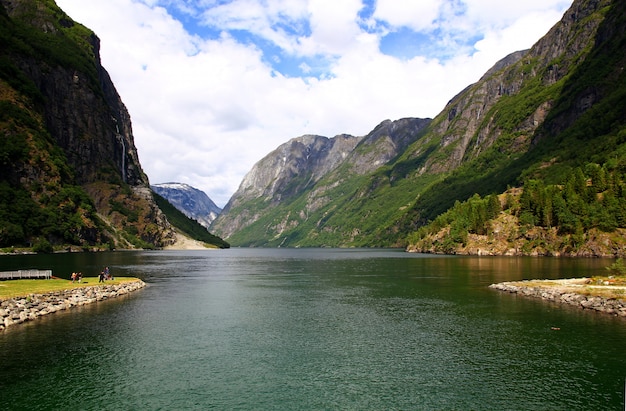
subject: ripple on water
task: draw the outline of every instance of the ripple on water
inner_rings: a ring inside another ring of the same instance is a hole
[[[626,365],[621,343],[626,337],[622,325],[531,301],[506,298],[481,286],[492,274],[487,270],[474,282],[474,271],[492,268],[491,259],[481,259],[479,264],[470,259],[394,257],[373,252],[293,250],[293,254],[270,258],[280,250],[236,250],[232,253],[141,253],[141,263],[134,265],[130,253],[124,269],[154,278],[147,288],[130,297],[60,314],[0,336],[0,402],[9,409],[367,409],[608,409],[620,403],[624,383],[616,383]],[[549,329],[556,323],[562,329],[558,333]],[[498,260],[498,271],[507,261]]]

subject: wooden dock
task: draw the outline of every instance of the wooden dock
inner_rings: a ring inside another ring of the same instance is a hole
[[[52,278],[52,270],[44,270],[31,269],[27,270],[22,270],[12,271],[0,272],[0,280],[30,279],[48,279]]]

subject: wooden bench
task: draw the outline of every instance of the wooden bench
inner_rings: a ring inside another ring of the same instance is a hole
[[[32,269],[28,270],[20,270],[14,271],[0,272],[0,280],[28,279],[50,279],[52,276],[52,270],[39,270]]]

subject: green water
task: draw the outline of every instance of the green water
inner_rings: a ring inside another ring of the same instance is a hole
[[[18,268],[52,268],[55,275],[68,277],[73,270],[94,276],[107,264],[114,275],[141,277],[149,286],[129,296],[63,312],[0,332],[0,405],[5,410],[180,410],[185,409],[252,410],[624,410],[624,379],[626,375],[626,320],[506,294],[486,288],[490,283],[526,278],[565,278],[604,273],[609,260],[532,258],[436,257],[384,250],[268,249],[233,249],[217,251],[157,252],[130,252],[0,257],[0,271]]]

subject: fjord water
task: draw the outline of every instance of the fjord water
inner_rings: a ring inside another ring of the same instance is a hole
[[[527,278],[561,278],[603,274],[610,260],[574,259],[427,256],[388,250],[287,249],[233,249],[217,251],[164,251],[0,257],[0,271],[18,268],[52,268],[58,277],[76,270],[93,277],[107,264],[114,275],[141,277],[149,286],[131,295],[55,314],[0,332],[0,403],[3,409],[143,410],[148,409],[301,410],[334,409],[377,410],[411,409],[624,410],[624,379],[626,375],[626,320],[489,290],[490,283]]]

